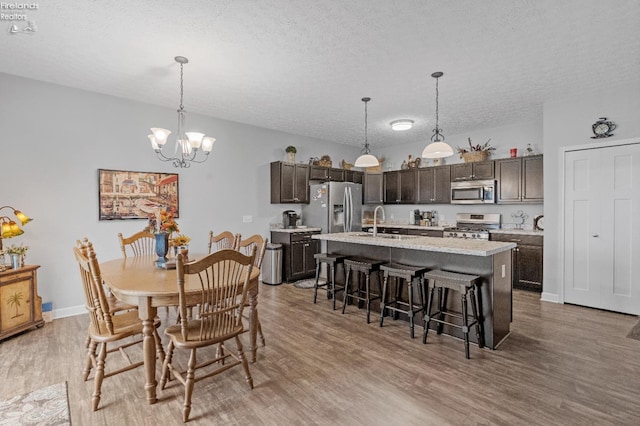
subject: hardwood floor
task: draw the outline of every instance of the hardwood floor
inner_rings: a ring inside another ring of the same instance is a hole
[[[190,423],[194,425],[228,424],[247,425],[395,425],[469,425],[473,424],[518,425],[637,425],[640,417],[640,341],[624,337],[637,322],[637,317],[574,306],[539,302],[537,294],[515,291],[512,333],[496,351],[471,347],[471,360],[465,360],[462,341],[450,337],[431,334],[428,345],[422,345],[421,338],[409,339],[407,322],[387,320],[381,329],[374,314],[370,325],[366,324],[364,310],[348,309],[345,315],[331,309],[331,303],[322,294],[317,305],[312,304],[313,290],[284,285],[274,287],[261,284],[259,310],[267,346],[259,349],[257,363],[250,365],[256,389],[249,391],[240,368],[235,368],[213,378],[196,383]],[[159,400],[154,406],[146,403],[142,368],[105,379],[100,410],[91,412],[92,381],[82,382],[87,315],[57,320],[38,330],[28,331],[0,343],[0,400],[49,384],[67,380],[73,425],[180,425],[183,388],[173,381],[166,390],[158,392]],[[160,309],[163,326],[174,320]],[[109,354],[107,368],[120,356]],[[131,351],[133,358],[142,356],[140,349]],[[421,336],[421,326],[415,333]]]

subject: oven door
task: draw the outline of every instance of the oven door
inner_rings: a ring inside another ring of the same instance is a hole
[[[451,204],[482,204],[495,203],[495,181],[485,181],[480,180],[476,181],[454,182],[451,183]]]

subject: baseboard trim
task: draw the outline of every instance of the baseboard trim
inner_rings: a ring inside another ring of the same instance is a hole
[[[555,303],[560,303],[559,295],[556,294],[543,292],[541,295],[541,300],[543,301]]]
[[[75,306],[59,309],[53,311],[53,319],[56,319],[68,317],[85,314],[87,313],[86,308],[83,304]]]

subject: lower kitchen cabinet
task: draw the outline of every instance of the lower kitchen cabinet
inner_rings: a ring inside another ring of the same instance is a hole
[[[513,242],[519,244],[512,252],[512,284],[513,288],[538,292],[542,292],[543,266],[543,237],[534,235],[491,233],[490,240],[495,241]]]
[[[315,276],[315,267],[316,267],[314,255],[320,252],[320,240],[312,239],[312,235],[321,233],[319,231],[307,232],[285,232],[271,231],[271,243],[283,244],[283,279],[288,282]]]
[[[0,272],[0,340],[33,327],[41,327],[44,323],[42,316],[42,301],[37,292],[37,269],[41,266],[35,265],[27,265],[18,269],[11,269],[6,271]]]

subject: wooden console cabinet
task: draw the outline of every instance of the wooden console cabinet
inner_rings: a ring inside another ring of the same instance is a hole
[[[27,265],[18,269],[12,269],[0,272],[0,340],[33,327],[41,327],[44,323],[42,316],[42,301],[37,292],[37,269],[41,266],[37,265]]]

